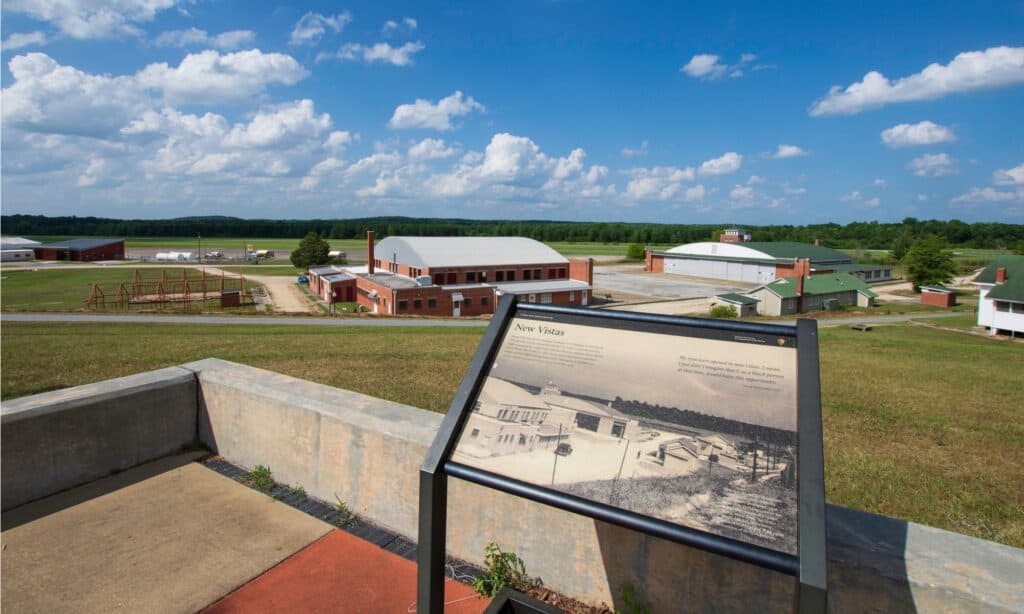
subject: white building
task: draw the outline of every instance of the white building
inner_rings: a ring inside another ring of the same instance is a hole
[[[989,328],[994,335],[1004,331],[1012,335],[1024,334],[1024,256],[1000,256],[974,278],[973,283],[979,287],[979,301],[977,325]]]

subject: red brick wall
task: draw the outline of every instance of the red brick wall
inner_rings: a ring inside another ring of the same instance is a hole
[[[942,307],[950,307],[955,305],[955,295],[951,293],[948,294],[923,290],[921,293],[920,303],[926,305],[930,305]]]
[[[648,249],[645,265],[645,271],[649,272],[662,273],[664,272],[664,257],[653,255]]]
[[[593,259],[570,259],[569,266],[569,278],[575,280],[581,281],[589,285],[593,285]]]
[[[793,265],[776,265],[776,279],[781,278],[788,278],[802,276],[807,276],[811,275],[811,267],[810,260],[797,260]]]

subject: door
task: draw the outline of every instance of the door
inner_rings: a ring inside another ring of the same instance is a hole
[[[588,304],[588,292],[586,291],[582,291],[581,296],[581,305],[583,306],[587,306]]]
[[[461,300],[453,300],[453,317],[459,317],[461,313]]]

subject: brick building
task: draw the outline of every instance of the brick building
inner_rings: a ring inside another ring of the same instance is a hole
[[[586,306],[591,302],[593,264],[591,260],[569,260],[541,242],[518,237],[389,237],[375,245],[372,232],[368,234],[368,263],[365,267],[340,265],[309,269],[309,288],[323,299],[338,302],[354,300],[373,313],[388,315],[463,316],[491,314],[503,294],[518,295],[522,301],[567,305]]]
[[[41,260],[86,261],[109,260],[120,260],[125,258],[125,239],[101,238],[94,238],[84,239],[80,238],[41,245],[34,248],[35,258]]]

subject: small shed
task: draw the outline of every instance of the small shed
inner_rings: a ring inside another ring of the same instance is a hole
[[[929,286],[920,286],[921,294],[920,303],[924,305],[930,305],[942,307],[951,307],[956,305],[956,291],[941,285],[933,285]]]
[[[747,317],[756,315],[757,311],[757,306],[759,299],[732,293],[718,295],[714,298],[720,303],[736,307],[739,317]]]

